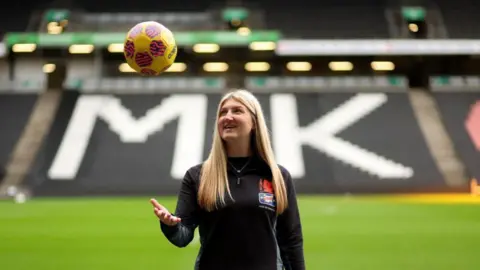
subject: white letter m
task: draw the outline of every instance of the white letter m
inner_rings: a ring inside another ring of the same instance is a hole
[[[171,172],[172,178],[181,179],[188,167],[200,163],[202,159],[205,133],[206,112],[208,100],[205,95],[173,95],[163,100],[161,104],[148,110],[144,116],[136,120],[132,115],[131,111],[123,106],[118,98],[112,96],[86,95],[79,98],[59,148],[48,172],[49,178],[53,180],[73,180],[76,176],[89,143],[97,118],[103,119],[107,123],[110,130],[117,134],[123,143],[145,143],[150,135],[162,130],[167,123],[179,117],[179,119]],[[191,130],[195,131],[194,136]]]

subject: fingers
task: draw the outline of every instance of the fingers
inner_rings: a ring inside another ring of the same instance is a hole
[[[151,198],[153,199],[150,199],[151,204],[156,208],[161,209],[165,209],[165,207],[164,207],[158,203],[155,199]]]
[[[158,218],[162,220],[163,221],[167,220],[169,213],[167,211],[161,210],[157,208],[154,208],[154,211]]]
[[[178,217],[171,215],[169,211],[155,200],[151,198],[151,202],[154,206],[154,212],[155,214],[161,221],[163,223],[170,226],[176,225],[178,223],[182,220]]]
[[[171,226],[175,225],[181,221],[181,219],[177,217],[172,215],[167,211],[161,210],[157,208],[154,208],[154,212],[156,216],[160,219],[162,223],[166,223],[164,224]]]

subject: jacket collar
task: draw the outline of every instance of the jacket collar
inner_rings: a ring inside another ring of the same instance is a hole
[[[260,174],[271,174],[271,170],[267,162],[261,158],[258,154],[254,154],[249,161],[248,165],[242,170],[241,174],[256,172]],[[227,171],[231,172],[236,173],[234,169],[233,169],[231,165],[227,165]]]

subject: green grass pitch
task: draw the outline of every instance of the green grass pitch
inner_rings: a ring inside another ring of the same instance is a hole
[[[480,204],[433,204],[350,197],[299,197],[304,231],[307,269],[350,270],[427,270],[472,270],[480,268]],[[199,246],[198,239],[184,249],[177,248],[167,242],[162,234],[149,202],[149,197],[141,198],[42,199],[36,198],[23,204],[16,204],[12,201],[0,201],[0,265],[3,270],[41,270],[66,269],[71,270],[170,269],[183,270],[192,269]],[[156,198],[173,210],[176,198]]]

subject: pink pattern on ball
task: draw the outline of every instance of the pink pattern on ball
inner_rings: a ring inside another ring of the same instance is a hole
[[[164,56],[164,55],[166,48],[166,47],[163,42],[158,40],[155,40],[150,43],[150,51],[152,55],[156,57],[160,56]]]
[[[161,31],[160,27],[158,25],[154,24],[148,24],[145,30],[146,35],[151,38],[153,38],[159,35],[160,35]]]
[[[135,55],[135,61],[139,67],[145,67],[151,65],[153,61],[153,59],[148,53],[144,52],[140,52]]]
[[[125,56],[128,58],[132,58],[135,52],[135,47],[133,42],[129,40],[125,43],[124,48]]]

